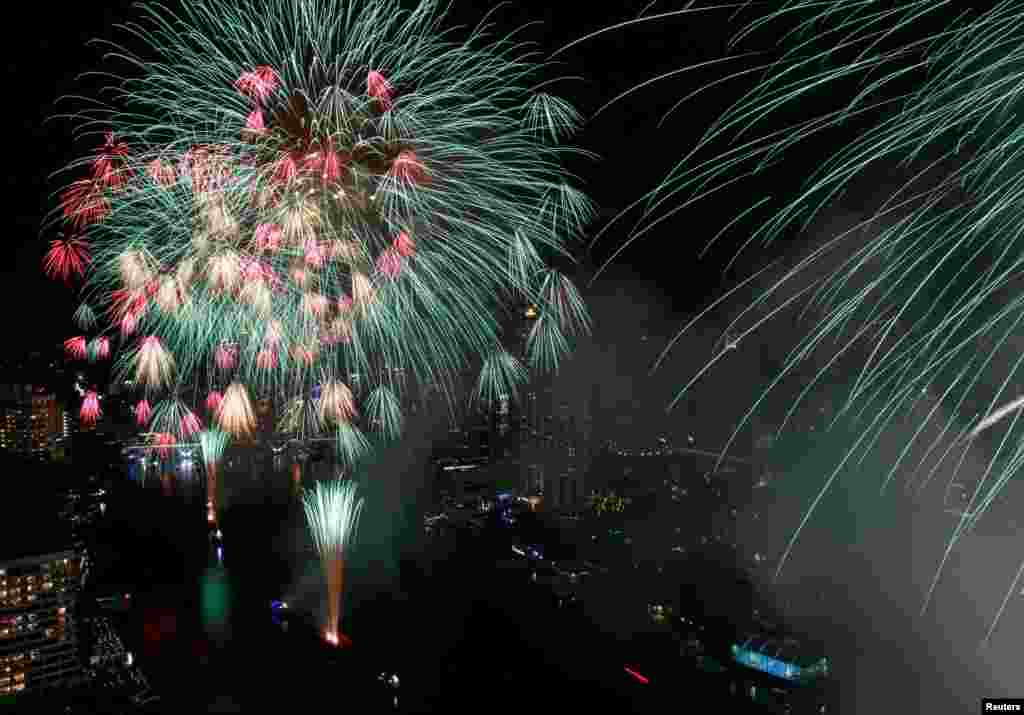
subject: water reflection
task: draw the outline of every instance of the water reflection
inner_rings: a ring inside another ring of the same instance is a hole
[[[208,469],[199,451],[187,458],[175,453],[162,459],[147,449],[125,454],[124,471],[131,486],[119,490],[107,513],[119,524],[117,557],[138,600],[129,636],[147,656],[142,665],[157,692],[186,699],[226,692],[244,692],[251,682],[233,683],[236,672],[259,670],[279,657],[282,642],[302,653],[306,651],[285,638],[282,628],[271,621],[270,599],[287,599],[302,623],[318,622],[323,599],[322,574],[310,547],[303,511],[297,499],[303,489],[320,480],[336,478],[343,467],[328,450],[312,450],[305,456],[291,445],[276,454],[272,448],[227,446],[210,486]],[[384,560],[368,546],[357,550],[353,572],[361,577],[346,586],[343,623],[373,625],[375,618],[353,618],[352,612],[376,603],[382,578],[365,563],[380,564]],[[367,541],[386,554],[394,545],[378,537]],[[195,683],[195,693],[181,693],[184,682]],[[367,535],[373,526],[383,534],[385,526],[368,521]]]
[[[222,565],[208,568],[203,575],[200,586],[202,620],[206,634],[220,644],[227,640],[229,633],[229,620],[231,596],[231,585]],[[223,554],[222,547],[217,545],[218,559],[221,562]]]
[[[165,496],[183,498],[188,502],[201,498],[204,508],[211,501],[215,502],[218,512],[258,484],[273,493],[294,497],[298,496],[303,488],[319,480],[336,478],[342,466],[328,450],[309,451],[292,446],[277,453],[269,448],[228,448],[218,469],[215,489],[224,492],[209,498],[205,469],[196,463],[194,456],[177,455],[162,459],[153,455],[138,456],[130,455],[126,463],[127,472],[131,482],[142,488],[158,490]]]

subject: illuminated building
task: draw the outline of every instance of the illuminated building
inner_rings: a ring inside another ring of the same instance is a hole
[[[29,450],[29,423],[30,412],[23,404],[13,401],[7,401],[0,408],[0,448],[10,452],[23,453]]]
[[[72,540],[57,517],[57,506],[37,495],[12,491],[5,494],[18,511],[18,517],[0,525],[0,698],[8,698],[25,690],[35,690],[75,684],[82,674],[76,599],[88,567],[85,552],[66,547]]]
[[[4,400],[0,407],[0,448],[17,454],[41,453],[50,449],[67,436],[67,417],[63,408],[54,395],[44,388],[27,384],[5,385],[0,392]]]
[[[36,388],[31,391],[30,436],[30,449],[34,452],[46,451],[58,438],[63,436],[64,429],[63,410],[57,401],[55,395],[47,393],[43,388]]]

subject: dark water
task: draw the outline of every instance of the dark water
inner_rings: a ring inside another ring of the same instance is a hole
[[[375,679],[383,671],[400,673],[399,712],[511,711],[525,708],[613,707],[617,712],[650,712],[660,695],[631,683],[621,670],[630,646],[618,635],[602,631],[584,614],[568,617],[553,608],[549,594],[526,583],[521,573],[503,570],[494,563],[501,535],[458,536],[428,547],[415,523],[423,502],[415,494],[397,499],[385,482],[361,484],[367,500],[358,542],[347,565],[342,629],[353,641],[352,649],[325,651],[317,639],[294,626],[287,635],[270,622],[269,601],[282,598],[310,624],[318,623],[323,596],[319,565],[309,549],[294,478],[306,484],[338,473],[330,462],[304,463],[296,470],[293,460],[237,456],[223,471],[223,563],[211,554],[204,508],[204,483],[201,470],[133,469],[115,488],[102,535],[97,582],[122,585],[134,594],[132,609],[126,620],[126,636],[167,711],[263,711],[268,707],[360,703],[359,712],[393,711],[391,696]]]

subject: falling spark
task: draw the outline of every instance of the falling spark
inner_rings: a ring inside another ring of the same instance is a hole
[[[244,385],[233,381],[226,389],[216,415],[219,426],[230,435],[237,437],[251,435],[255,425],[255,420],[250,400]]]
[[[324,627],[324,638],[336,646],[343,637],[339,632],[344,570],[346,551],[354,538],[364,503],[362,498],[356,498],[357,488],[355,482],[338,480],[318,483],[304,494],[303,501],[308,526],[323,567],[327,586],[327,612]]]

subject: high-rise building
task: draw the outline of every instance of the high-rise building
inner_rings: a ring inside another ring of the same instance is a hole
[[[81,585],[82,555],[70,550],[0,561],[0,695],[15,694],[23,690],[61,686],[72,683],[81,675],[81,662],[78,644],[78,625],[76,621],[75,596]]]
[[[55,444],[56,440],[63,436],[63,408],[57,401],[56,396],[40,387],[36,387],[32,391],[30,397],[31,411],[29,428],[30,432],[30,449],[34,452],[42,452],[47,450]]]
[[[87,554],[71,546],[72,538],[57,517],[57,505],[42,495],[30,493],[27,487],[9,489],[3,496],[9,512],[0,517],[0,696],[7,697],[26,691],[74,684],[82,674],[76,601],[87,566]]]

